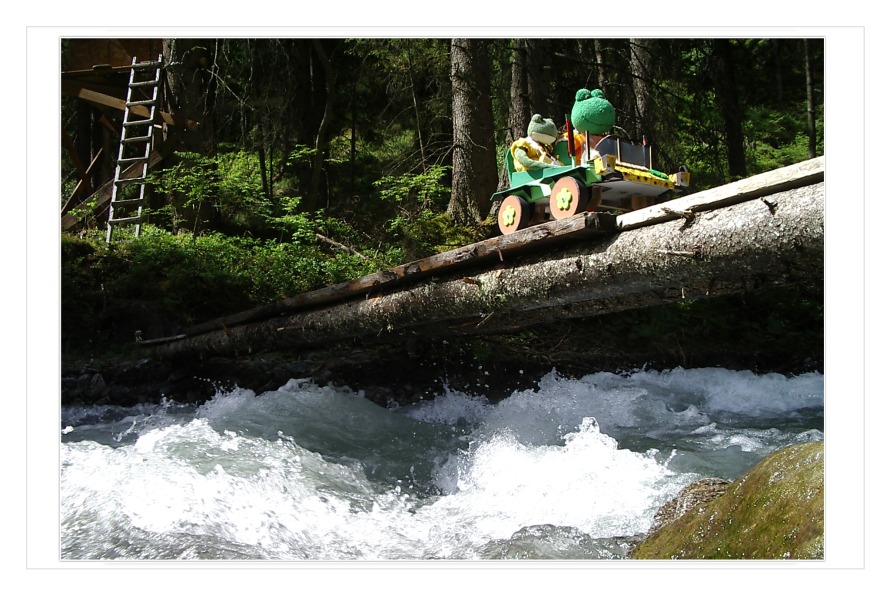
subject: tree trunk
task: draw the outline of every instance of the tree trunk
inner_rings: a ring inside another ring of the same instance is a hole
[[[515,140],[525,136],[531,116],[531,111],[528,94],[528,75],[526,58],[527,52],[525,39],[514,39],[512,53],[510,98],[508,118],[508,128],[505,139],[507,150]],[[509,176],[505,165],[499,167],[500,175],[498,187],[509,187]]]
[[[605,61],[604,58],[604,49],[602,40],[598,39],[594,39],[594,49],[596,64],[598,89],[599,88],[608,94],[606,88],[607,82]]]
[[[172,114],[201,123],[196,129],[182,136],[182,140],[185,150],[202,154],[210,154],[214,141],[214,124],[212,114],[212,69],[214,65],[214,57],[209,48],[209,41],[197,39],[163,39],[162,50],[167,66],[167,77],[172,98],[168,105]]]
[[[472,224],[482,220],[488,213],[491,194],[496,191],[498,183],[493,116],[491,100],[488,47],[486,40],[470,39],[453,39],[451,46],[451,67],[453,119],[453,147],[452,193],[447,211],[451,218],[461,224]]]
[[[258,148],[258,155],[260,170],[260,174],[263,194],[266,198],[271,199],[272,195],[271,181],[267,167],[266,160],[266,152],[264,146],[261,144]]]
[[[323,69],[325,81],[325,103],[324,112],[316,135],[314,160],[309,194],[305,203],[306,210],[311,211],[318,207],[322,173],[324,169],[324,161],[329,145],[329,139],[327,135],[327,129],[333,115],[333,105],[335,94],[335,84],[333,68],[320,40],[314,39],[313,45]]]
[[[557,122],[559,118],[552,115],[552,99],[550,91],[551,85],[551,70],[549,66],[552,60],[552,53],[551,48],[552,40],[548,39],[525,39],[527,72],[527,85],[530,104],[530,114],[539,113],[545,117],[552,118]]]
[[[262,350],[312,347],[328,343],[356,341],[366,345],[373,342],[403,341],[411,336],[427,338],[486,333],[508,333],[561,318],[579,318],[685,300],[743,292],[789,284],[822,284],[824,267],[824,159],[814,160],[673,201],[676,212],[657,205],[648,210],[663,212],[660,220],[643,220],[637,211],[634,218],[621,233],[580,240],[561,250],[516,257],[492,269],[433,278],[410,287],[304,311],[253,324],[242,325],[153,346],[153,354],[162,357],[214,354],[245,354]]]
[[[507,145],[517,139],[526,136],[527,128],[532,114],[529,100],[528,89],[527,49],[525,39],[513,39],[510,97]]]
[[[729,174],[732,179],[742,178],[747,175],[744,138],[742,127],[743,114],[738,99],[739,93],[735,80],[735,61],[733,57],[732,42],[728,39],[714,39],[714,47],[715,69],[714,78],[716,98],[724,121],[724,128],[729,170]]]
[[[779,39],[771,39],[771,46],[774,58],[775,76],[775,85],[774,98],[777,104],[781,104],[784,94],[783,71],[782,67],[781,52],[784,41]]]
[[[807,119],[808,123],[808,150],[810,158],[815,158],[817,142],[816,133],[816,116],[814,84],[812,50],[808,39],[804,39],[805,66],[806,72]]]
[[[417,141],[419,146],[421,158],[421,167],[423,172],[427,172],[427,158],[423,133],[422,124],[423,120],[420,111],[413,72],[413,65],[409,53],[407,59],[408,70],[407,72],[412,101],[417,137]]]
[[[631,59],[630,63],[633,83],[635,112],[632,125],[632,137],[639,139],[648,132],[651,134],[651,127],[652,79],[651,68],[653,39],[630,39],[630,46]]]

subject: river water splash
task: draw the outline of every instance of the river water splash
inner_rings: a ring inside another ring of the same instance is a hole
[[[365,399],[360,390],[323,386],[296,378],[277,390],[259,394],[241,389],[221,392],[200,407],[171,402],[135,407],[68,407],[61,410],[61,555],[62,560],[115,559],[423,560],[444,559],[621,559],[646,534],[659,507],[691,482],[703,477],[737,478],[771,451],[796,443],[823,439],[823,376],[817,373],[791,377],[714,369],[677,369],[661,372],[599,373],[572,380],[551,372],[534,389],[518,391],[500,402],[446,388],[435,400],[386,410]]]

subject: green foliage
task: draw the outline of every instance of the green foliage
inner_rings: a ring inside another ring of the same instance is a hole
[[[280,243],[269,241],[244,254],[242,265],[245,275],[250,279],[249,297],[255,303],[271,302],[289,297],[324,285],[327,278],[325,271],[326,263],[316,249],[291,243]]]
[[[315,229],[316,225],[313,214],[300,211],[301,197],[295,197],[283,196],[279,201],[279,208],[281,215],[270,217],[270,224],[290,238],[294,242],[305,244],[314,240]]]
[[[183,196],[185,205],[192,205],[198,202],[209,201],[217,192],[218,180],[217,169],[215,160],[197,153],[180,152],[175,155],[180,161],[170,167],[150,176],[151,183],[155,186],[156,190],[168,194],[179,194]]]
[[[203,207],[214,212],[217,218],[232,226],[243,228],[262,225],[271,213],[271,202],[263,192],[257,155],[244,151],[222,151],[210,157],[190,152],[176,152],[176,162],[171,166],[149,176],[149,184],[153,185],[156,191],[168,197],[167,204],[153,213],[169,221],[173,229],[186,221],[185,210],[199,211]],[[192,231],[202,229],[201,220],[196,218]]]
[[[229,152],[220,152],[217,158],[217,168],[219,179],[218,198],[215,206],[219,211],[221,216],[241,227],[248,227],[262,224],[271,212],[272,206],[268,197],[264,195],[258,157],[255,153],[240,150]]]
[[[91,346],[96,336],[100,336],[100,316],[103,298],[103,274],[100,265],[101,256],[97,253],[101,245],[79,239],[64,233],[61,239],[61,322],[63,351],[82,346]]]
[[[794,111],[763,107],[750,109],[745,131],[746,137],[751,139],[748,146],[748,159],[751,164],[751,173],[757,173],[772,170],[810,159],[809,154],[806,115],[806,105],[802,104]],[[824,118],[821,108],[816,115],[816,155],[824,155]]]
[[[421,174],[406,174],[398,176],[384,176],[374,184],[381,199],[398,204],[404,208],[418,208],[422,209],[443,208],[447,205],[450,190],[440,183],[442,178],[450,168],[439,165],[434,165]]]
[[[404,261],[417,259],[472,243],[481,239],[485,231],[482,227],[464,227],[455,224],[453,220],[445,213],[437,213],[427,210],[418,212],[415,217],[399,216],[389,221],[389,229],[393,236],[401,239],[402,255],[399,259]]]
[[[366,274],[376,269],[376,263],[345,252],[326,253],[318,244],[285,243],[209,233],[198,236],[187,233],[173,234],[147,224],[139,239],[108,245],[100,238],[86,240],[63,235],[62,246],[63,348],[67,351],[78,351],[90,348],[108,348],[113,340],[105,331],[123,320],[112,317],[119,303],[149,303],[153,310],[184,327]],[[145,339],[161,336],[144,334]]]
[[[251,246],[251,241],[225,237],[215,233],[197,236],[184,233],[175,235],[147,226],[139,239],[118,245],[113,251],[115,260],[126,265],[110,278],[107,287],[116,298],[156,301],[182,319],[207,318],[248,306],[250,302],[247,297],[250,282],[245,270],[243,255]]]
[[[311,164],[316,153],[315,148],[300,144],[295,144],[289,151],[286,156],[284,165],[289,166],[293,166],[299,164]]]
[[[399,244],[401,260],[413,260],[479,240],[485,232],[483,228],[463,227],[455,223],[445,212],[450,194],[450,189],[442,183],[442,178],[448,174],[449,167],[434,164],[422,173],[383,177],[374,184],[376,196],[392,213],[385,226],[390,241]]]

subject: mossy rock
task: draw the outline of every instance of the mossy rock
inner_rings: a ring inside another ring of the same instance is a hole
[[[671,501],[666,507],[686,506],[687,512],[678,516],[673,512],[658,513],[666,521],[646,538],[630,556],[636,559],[822,559],[824,554],[824,445],[821,441],[788,447],[768,456],[741,478],[728,486],[723,494],[708,502],[684,505]]]

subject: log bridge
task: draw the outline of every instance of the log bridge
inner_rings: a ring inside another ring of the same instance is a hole
[[[401,341],[417,336],[428,338],[489,333],[509,333],[557,319],[590,317],[618,311],[799,283],[822,284],[824,275],[824,156],[621,215],[587,212],[486,240],[377,273],[194,326],[178,335],[143,341],[142,346],[157,358],[217,355],[236,356],[270,350],[306,349],[339,342],[373,343]]]

